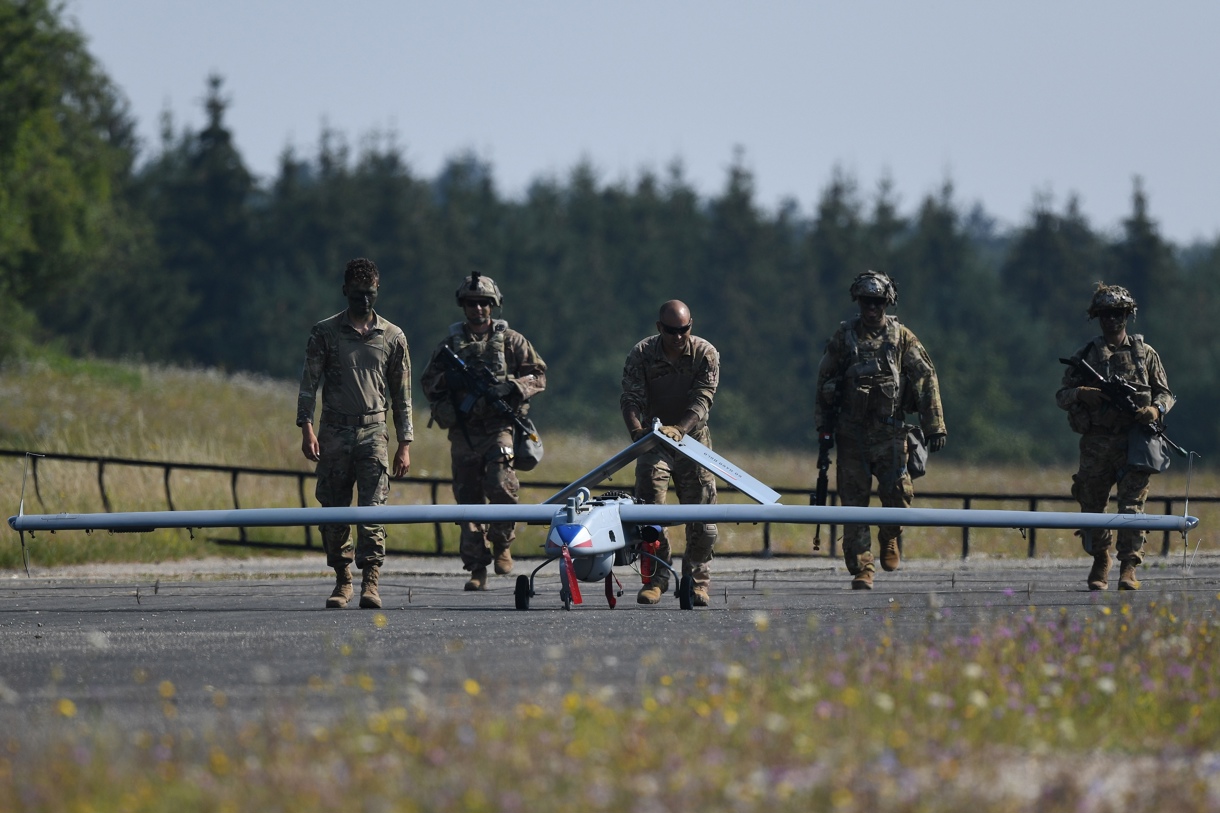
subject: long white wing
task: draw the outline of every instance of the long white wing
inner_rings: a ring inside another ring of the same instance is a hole
[[[1196,517],[1146,514],[1054,512],[994,510],[872,507],[720,504],[714,505],[624,505],[619,512],[625,523],[669,525],[693,522],[736,523],[896,525],[905,526],[1030,528],[1066,529],[1097,528],[1188,531],[1198,525]]]

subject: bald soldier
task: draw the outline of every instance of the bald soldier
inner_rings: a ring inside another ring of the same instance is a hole
[[[672,299],[661,306],[656,324],[657,334],[640,341],[629,354],[624,367],[620,408],[633,442],[644,436],[659,418],[662,433],[676,441],[688,435],[709,448],[713,447],[707,422],[719,379],[719,355],[711,343],[692,334],[693,319],[686,303]],[[671,479],[681,504],[713,504],[718,502],[713,474],[685,457],[673,455],[669,450],[654,449],[637,458],[635,496],[647,503],[664,504]],[[692,577],[694,606],[709,605],[710,565],[717,536],[716,524],[699,522],[686,524],[686,547],[681,572]],[[657,566],[637,595],[638,604],[656,604],[669,587],[669,570]],[[663,533],[657,556],[672,564],[671,545]]]

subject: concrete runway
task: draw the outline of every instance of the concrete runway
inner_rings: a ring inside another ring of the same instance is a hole
[[[638,577],[626,567],[616,570],[625,590],[616,610],[609,610],[601,584],[581,584],[585,603],[566,612],[559,600],[556,566],[543,569],[529,612],[514,610],[513,581],[540,561],[519,560],[513,576],[493,577],[486,592],[463,593],[464,576],[456,559],[391,558],[382,574],[383,610],[324,610],[331,585],[320,557],[46,569],[0,577],[0,720],[10,732],[35,723],[67,698],[82,718],[125,726],[154,725],[168,715],[188,723],[273,714],[284,708],[327,722],[357,707],[413,704],[441,708],[471,680],[506,703],[561,695],[576,686],[626,697],[666,675],[700,674],[737,662],[746,667],[775,651],[832,650],[884,634],[915,636],[961,633],[978,623],[1018,616],[1029,607],[1066,607],[1070,613],[1096,612],[1101,604],[1173,602],[1177,612],[1214,617],[1220,607],[1220,556],[1200,554],[1188,572],[1180,557],[1151,557],[1142,572],[1142,591],[1118,593],[1114,568],[1109,592],[1091,593],[1084,586],[1090,560],[909,560],[898,573],[879,573],[874,591],[852,592],[843,565],[824,559],[716,559],[711,607],[682,612],[672,595],[654,607],[635,605]]]

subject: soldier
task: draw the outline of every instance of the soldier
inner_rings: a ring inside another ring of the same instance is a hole
[[[1081,434],[1079,471],[1073,476],[1072,495],[1078,502],[1082,512],[1105,512],[1112,487],[1116,485],[1119,513],[1143,513],[1151,471],[1146,468],[1128,465],[1129,433],[1134,426],[1159,423],[1177,400],[1167,385],[1166,374],[1158,353],[1137,334],[1127,333],[1127,322],[1136,316],[1137,304],[1126,288],[1098,283],[1087,312],[1088,319],[1099,318],[1102,334],[1075,352],[1072,360],[1083,360],[1103,377],[1114,376],[1134,386],[1132,411],[1122,410],[1078,368],[1069,365],[1055,399],[1060,407],[1068,411],[1070,428]],[[1112,530],[1081,530],[1083,548],[1094,560],[1086,581],[1090,590],[1107,590],[1111,558]],[[1136,590],[1141,586],[1135,572],[1143,558],[1144,533],[1124,528],[1117,535],[1117,556],[1120,562],[1119,590]]]
[[[528,412],[530,399],[546,388],[546,365],[529,341],[502,319],[492,319],[492,309],[502,307],[504,297],[493,279],[476,272],[464,279],[456,293],[457,304],[464,310],[465,320],[451,325],[447,337],[439,343],[422,377],[422,388],[431,405],[432,420],[449,433],[454,496],[458,504],[517,504],[519,483],[514,465],[514,423],[512,417],[496,409],[486,396],[473,399],[461,377],[448,373],[438,357],[447,346],[470,368],[495,381],[490,389],[493,396],[503,399],[522,419]],[[473,591],[486,589],[487,565],[494,562],[495,574],[509,574],[514,566],[510,548],[515,535],[515,523],[462,523],[459,548],[464,568],[472,574],[463,589]]]
[[[620,405],[625,423],[633,442],[649,432],[656,417],[663,425],[660,431],[676,441],[688,434],[711,449],[712,444],[707,420],[719,380],[719,355],[712,343],[691,334],[693,320],[688,307],[681,301],[671,300],[662,304],[656,325],[658,334],[640,341],[629,354],[624,367]],[[711,472],[684,457],[676,459],[666,451],[654,450],[639,457],[636,466],[635,496],[647,503],[664,504],[671,477],[679,499],[682,504],[716,504],[716,485]],[[686,524],[686,548],[682,565],[683,576],[692,576],[694,606],[709,605],[710,563],[718,534],[716,524],[699,522]],[[636,597],[639,604],[656,604],[669,587],[669,571],[658,566]],[[672,564],[671,545],[663,533],[657,555]]]
[[[912,481],[907,466],[911,427],[905,422],[906,413],[917,413],[930,452],[942,450],[947,436],[936,374],[928,354],[913,332],[886,313],[886,308],[897,303],[896,286],[887,275],[869,270],[857,276],[850,287],[851,299],[859,305],[859,316],[843,323],[828,342],[818,371],[815,420],[820,443],[832,447],[837,440],[836,480],[842,505],[868,506],[874,476],[883,507],[910,507],[913,496]],[[855,590],[872,589],[875,568],[869,526],[845,525],[842,551]],[[880,526],[878,532],[882,569],[893,572],[900,566],[899,526]]]
[[[325,507],[349,507],[355,485],[360,506],[384,505],[388,496],[389,457],[386,409],[392,409],[398,444],[392,468],[394,477],[405,477],[410,466],[409,445],[413,439],[409,348],[403,331],[377,314],[373,308],[379,289],[379,272],[374,262],[360,257],[346,263],[342,291],[349,308],[313,326],[308,342],[299,393],[296,424],[301,428],[303,455],[317,464],[316,499]],[[336,571],[336,585],[325,605],[329,608],[345,608],[353,593],[350,565],[353,561],[362,572],[360,608],[381,608],[378,586],[379,572],[385,556],[385,529],[379,525],[358,525],[354,551],[347,525],[324,525],[320,528],[328,565]],[[321,430],[315,435],[313,419],[318,383],[322,383]]]

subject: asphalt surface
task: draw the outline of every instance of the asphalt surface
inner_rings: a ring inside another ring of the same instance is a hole
[[[81,717],[126,726],[153,724],[169,715],[187,722],[266,715],[286,707],[323,721],[369,705],[424,704],[440,709],[473,685],[508,703],[558,696],[574,689],[630,695],[666,675],[698,674],[752,663],[777,651],[832,651],[886,634],[919,636],[967,631],[978,623],[1017,616],[1031,607],[1065,607],[1069,613],[1096,612],[1099,604],[1173,602],[1177,612],[1214,617],[1220,607],[1220,556],[1200,554],[1188,569],[1181,557],[1151,558],[1142,572],[1143,590],[1118,593],[1115,567],[1109,592],[1091,593],[1084,586],[1090,560],[1027,560],[909,561],[896,573],[879,573],[874,591],[852,591],[843,565],[824,559],[715,559],[711,607],[682,611],[672,594],[654,607],[634,603],[639,578],[627,568],[616,569],[625,593],[610,610],[602,584],[582,584],[584,603],[564,610],[554,564],[540,572],[529,611],[514,609],[514,578],[540,563],[520,560],[513,575],[492,578],[486,592],[463,592],[464,575],[455,559],[394,558],[381,576],[382,610],[323,609],[333,582],[318,557],[46,569],[0,575],[0,725],[17,732],[70,700]]]

